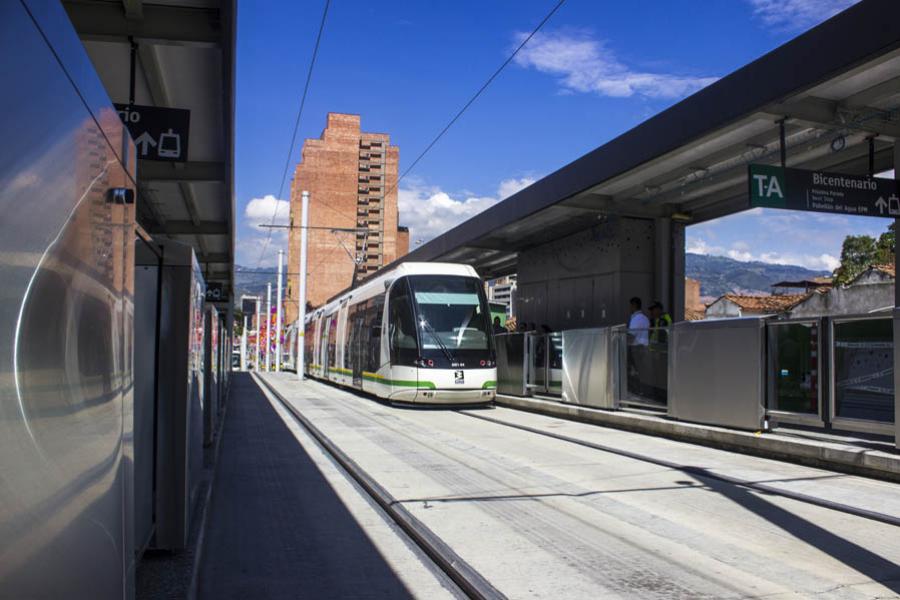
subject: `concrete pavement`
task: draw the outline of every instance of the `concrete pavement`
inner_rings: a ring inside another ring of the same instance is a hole
[[[478,420],[453,411],[394,408],[317,382],[298,383],[289,375],[267,375],[285,397],[478,571],[510,597],[766,598],[856,598],[895,597],[900,590],[900,540],[896,527],[774,495],[768,494]],[[617,444],[719,470],[897,514],[900,486],[682,443],[497,408],[485,414],[576,435],[594,436],[607,444]]]

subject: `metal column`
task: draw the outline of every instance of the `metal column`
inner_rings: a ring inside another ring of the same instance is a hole
[[[280,249],[278,253],[277,284],[276,295],[276,321],[275,344],[276,348],[275,355],[275,372],[279,372],[282,360],[282,347],[281,343],[282,331],[282,287],[283,279],[282,275],[283,265],[283,256],[284,252]]]
[[[308,220],[309,196],[308,191],[302,191],[301,233],[300,264],[299,272],[298,329],[297,342],[298,346],[296,367],[298,379],[303,380],[305,368],[305,327],[306,305],[307,266]]]

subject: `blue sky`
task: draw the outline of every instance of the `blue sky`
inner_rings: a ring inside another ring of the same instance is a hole
[[[644,0],[628,3],[569,0],[400,186],[401,223],[411,227],[413,240],[428,239],[609,140],[714,80],[757,58],[848,5],[853,0]],[[337,0],[332,2],[288,177],[298,159],[301,139],[320,136],[327,111],[360,113],[364,130],[389,133],[399,147],[403,170],[554,4],[553,0],[462,0],[451,2]],[[277,208],[280,222],[287,216],[287,204],[276,200],[296,112],[324,3],[320,1],[258,0],[241,4],[238,25],[236,140],[237,263],[250,266],[274,264],[276,248],[284,246],[284,235],[276,233],[265,256],[259,257],[265,235],[256,224],[269,221]],[[755,211],[690,228],[689,250],[824,268],[832,266],[847,233],[880,233],[888,221],[784,213],[768,215]]]

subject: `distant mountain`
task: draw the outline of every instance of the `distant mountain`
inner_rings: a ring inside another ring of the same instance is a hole
[[[240,299],[242,295],[255,296],[260,296],[265,302],[267,283],[272,283],[273,303],[276,293],[275,286],[277,278],[275,267],[265,267],[253,268],[235,265],[235,290],[234,299],[236,307],[240,305]]]
[[[717,297],[727,293],[764,294],[771,293],[771,285],[777,282],[788,280],[801,280],[832,275],[827,271],[817,271],[794,265],[785,265],[756,262],[743,262],[720,256],[711,256],[686,253],[686,275],[701,282],[701,295]]]

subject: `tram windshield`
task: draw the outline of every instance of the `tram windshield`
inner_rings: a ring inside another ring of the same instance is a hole
[[[419,336],[422,349],[443,351],[455,354],[459,351],[473,350],[489,351],[491,334],[489,313],[480,280],[471,277],[422,275],[409,277],[410,287],[415,300],[417,316],[420,326]]]

